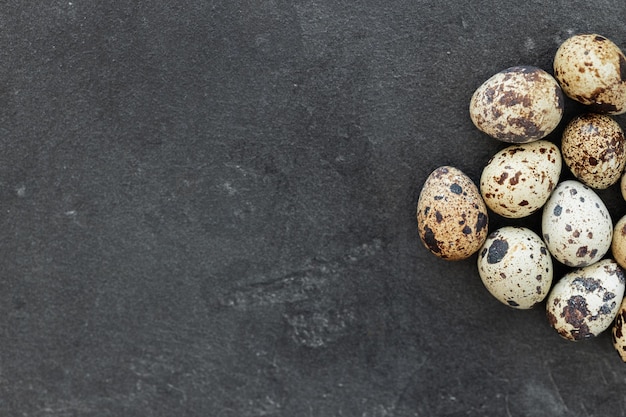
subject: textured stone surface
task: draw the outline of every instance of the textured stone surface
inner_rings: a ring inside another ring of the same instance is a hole
[[[533,65],[549,70],[558,45],[573,33],[594,31],[626,46],[626,8],[620,2],[418,1],[216,1],[154,2],[84,0],[32,2],[4,1],[0,15],[0,226],[0,414],[11,416],[347,416],[624,415],[626,371],[607,334],[581,345],[565,342],[549,327],[542,308],[524,312],[506,308],[488,294],[476,271],[476,258],[451,264],[436,258],[420,245],[414,216],[419,187],[436,166],[454,165],[478,182],[483,165],[502,145],[474,129],[467,110],[472,92],[491,74],[513,65]],[[626,213],[616,187],[600,192],[616,220]],[[514,223],[492,216],[490,229]],[[564,120],[577,108],[567,100]],[[523,220],[537,231],[538,217]]]

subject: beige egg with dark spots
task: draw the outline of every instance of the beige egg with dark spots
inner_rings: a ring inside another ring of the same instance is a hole
[[[476,127],[483,132],[501,141],[513,143],[524,143],[542,139],[554,130],[561,120],[563,113],[563,95],[557,82],[552,76],[542,69],[531,66],[515,66],[507,69],[494,75],[482,84],[474,93],[470,102],[470,117]]]
[[[528,216],[540,209],[546,202],[558,182],[562,167],[562,158],[558,147],[549,141],[540,140],[528,143],[510,146],[500,151],[491,158],[483,170],[480,181],[480,191],[487,206],[496,213],[507,218],[520,218]]]
[[[487,209],[477,187],[471,179],[459,169],[448,166],[442,166],[433,171],[426,180],[420,193],[417,205],[417,219],[419,236],[425,247],[433,254],[443,259],[450,260],[460,260],[465,259],[477,252],[486,239],[488,228],[488,218]]]
[[[577,341],[595,337],[611,326],[616,316],[623,298],[625,286],[624,272],[613,259],[605,259],[591,265],[573,271],[567,274],[554,285],[546,301],[546,315],[550,324],[563,338],[573,341]]]
[[[596,34],[579,34],[571,37],[561,44],[556,53],[553,64],[555,77],[558,81],[566,95],[582,104],[591,106],[592,111],[607,114],[621,114],[626,112],[626,58],[618,46],[606,37]]]
[[[611,116],[593,113],[588,113],[577,116],[568,123],[562,135],[561,149],[564,161],[576,178],[590,187],[598,189],[605,189],[619,181],[626,164],[626,150],[624,133],[620,126]]]
[[[505,226],[491,233],[488,237],[479,253],[477,263],[480,277],[487,290],[498,300],[505,305],[519,309],[528,309],[533,307],[547,296],[551,288],[553,273],[553,266],[551,257],[544,243],[538,235],[528,228],[521,227]]]
[[[556,260],[568,266],[579,267],[589,265],[600,260],[607,253],[611,246],[613,231],[613,223],[609,212],[606,206],[599,196],[589,187],[575,180],[566,180],[557,185],[543,208],[542,217],[542,236],[550,252]]]
[[[616,315],[612,330],[612,339],[613,345],[616,350],[623,361],[626,362],[626,299],[623,299],[619,309]]]
[[[615,260],[621,267],[626,269],[626,216],[623,216],[614,226],[611,248],[612,253]]]

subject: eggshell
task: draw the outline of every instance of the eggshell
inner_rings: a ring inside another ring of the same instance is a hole
[[[613,345],[623,361],[626,362],[626,299],[623,299],[619,309],[616,315],[612,330],[612,339]]]
[[[624,133],[618,123],[611,116],[589,113],[577,116],[568,123],[562,135],[561,149],[564,161],[576,178],[590,187],[598,189],[604,189],[618,182],[626,164],[625,138]]]
[[[477,252],[486,239],[488,228],[488,218],[487,209],[477,187],[470,178],[459,169],[448,166],[443,166],[438,168],[430,174],[421,190],[417,206],[417,219],[419,235],[425,247],[435,255],[448,260],[458,260],[465,259]]]
[[[496,213],[507,218],[519,218],[527,216],[537,211],[545,204],[554,188],[558,182],[562,166],[561,154],[557,146],[548,141],[540,140],[534,142],[510,146],[499,152],[491,158],[483,170],[480,181],[480,191],[487,206]]]
[[[623,271],[616,262],[610,259],[605,259],[594,264],[578,269],[567,274],[557,282],[549,294],[546,304],[546,312],[549,323],[563,337],[572,341],[576,341],[594,337],[610,327],[617,313],[624,294],[625,283]]]
[[[556,260],[566,265],[579,267],[588,265],[601,259],[609,249],[611,244],[613,228],[612,220],[606,206],[597,194],[590,188],[575,180],[567,180],[557,185],[543,209],[542,218],[542,235],[550,252]]]
[[[546,297],[551,287],[553,274],[553,264],[549,253],[544,243],[538,235],[528,228],[507,226],[490,233],[480,251],[477,262],[480,277],[487,290],[497,299],[504,304],[517,309],[530,309]]]
[[[477,128],[487,134],[501,141],[513,143],[523,143],[542,139],[554,130],[561,120],[563,113],[563,95],[557,82],[552,76],[542,69],[531,66],[518,66],[509,68],[494,75],[482,84],[474,93],[470,102],[470,117]]]
[[[623,173],[620,183],[620,188],[621,194],[623,199],[626,200],[626,172],[624,175]]]
[[[626,216],[623,216],[615,225],[613,233],[612,243],[611,248],[614,260],[623,268],[626,268]]]
[[[567,96],[583,104],[591,106],[592,111],[607,114],[620,114],[626,112],[626,59],[623,53],[617,45],[605,37],[597,34],[580,34],[571,37],[561,44],[556,53],[553,64],[555,76]]]

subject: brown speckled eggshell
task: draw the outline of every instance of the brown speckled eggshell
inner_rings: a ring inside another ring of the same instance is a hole
[[[470,116],[475,126],[483,132],[501,141],[512,143],[523,143],[530,142],[544,138],[556,128],[562,118],[564,105],[562,92],[556,80],[544,70],[531,66],[519,66],[509,68],[496,74],[483,83],[474,93],[470,102]]]
[[[626,362],[626,298],[623,299],[613,324],[612,333],[612,339],[613,345],[616,350],[623,361]]]
[[[591,106],[592,111],[607,114],[621,114],[626,112],[626,57],[617,45],[605,37],[597,34],[579,34],[571,37],[561,44],[555,55],[553,66],[555,76],[567,96],[583,104]]]
[[[561,148],[564,161],[571,171],[580,181],[593,188],[604,189],[618,182],[626,165],[626,154],[624,133],[618,123],[611,116],[589,113],[580,115],[570,121],[563,132]]]
[[[605,259],[591,265],[569,272],[554,285],[546,301],[546,312],[549,324],[564,338],[573,341],[588,339],[596,336],[611,326],[618,312],[624,294],[625,286],[624,272],[613,259]]]
[[[419,235],[424,245],[430,252],[443,259],[450,260],[459,260],[466,259],[479,250],[486,238],[488,229],[488,218],[487,209],[477,187],[470,178],[459,169],[448,166],[442,166],[433,171],[426,180],[420,194],[417,206],[417,219]]]
[[[537,211],[545,204],[554,188],[558,182],[562,166],[561,154],[557,146],[547,140],[540,140],[534,142],[510,146],[495,154],[488,162],[482,172],[480,183],[480,190],[486,204],[492,211],[506,218],[520,218],[528,216]]]

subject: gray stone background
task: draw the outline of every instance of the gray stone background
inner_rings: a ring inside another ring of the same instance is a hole
[[[453,264],[435,258],[421,246],[416,231],[415,206],[421,184],[437,165],[455,165],[477,181],[484,164],[503,145],[474,129],[467,110],[472,91],[491,75],[514,64],[536,65],[550,71],[556,47],[572,33],[597,32],[626,48],[626,7],[622,1],[430,1],[256,0],[114,1],[75,0],[32,2],[7,0],[0,7],[0,416],[306,416],[625,416],[626,367],[611,346],[609,334],[581,343],[565,342],[548,326],[543,308],[516,312],[489,296],[476,273],[475,258]],[[615,186],[602,194],[615,220],[626,213],[626,206]],[[568,101],[566,119],[578,110]],[[505,223],[493,215],[491,229]],[[536,228],[536,215],[523,223]],[[558,143],[560,126],[550,139]]]

